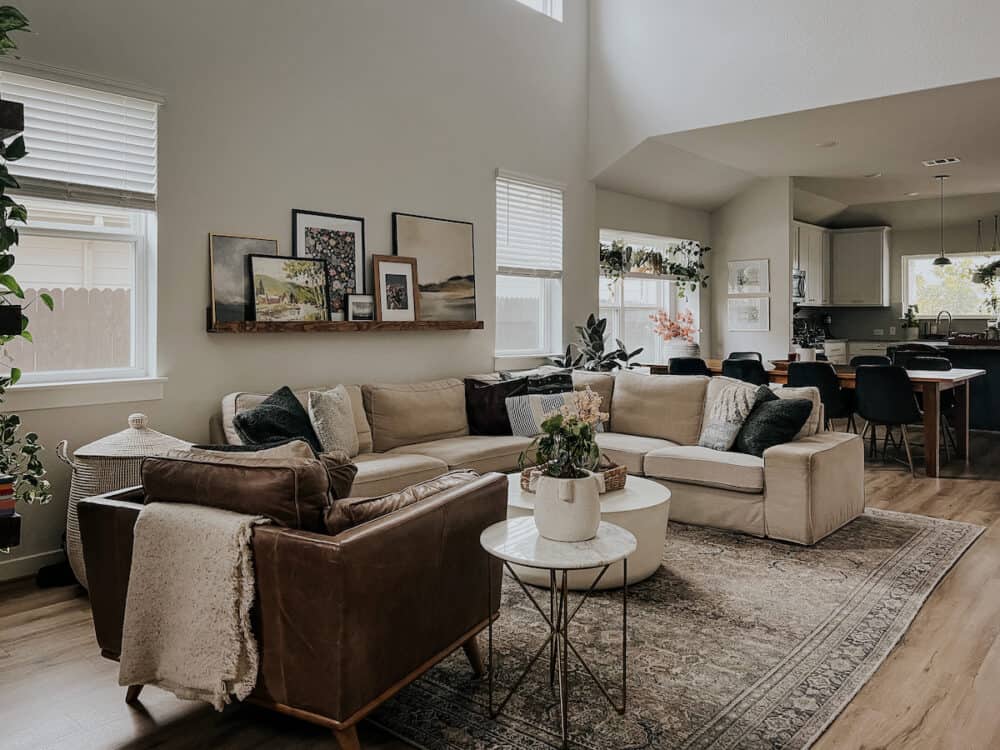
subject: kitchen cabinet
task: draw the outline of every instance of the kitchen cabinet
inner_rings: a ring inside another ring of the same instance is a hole
[[[844,365],[848,364],[848,345],[846,341],[828,340],[824,342],[823,348],[829,362],[833,364],[839,364]]]
[[[824,306],[830,304],[830,232],[824,228],[800,222],[795,222],[793,254],[793,267],[805,272],[805,297],[798,302],[802,306]]]
[[[852,341],[848,342],[847,346],[849,358],[861,355],[868,355],[887,356],[888,346],[897,344],[896,342],[874,341]]]
[[[831,304],[835,306],[876,307],[889,307],[889,243],[890,229],[886,227],[869,227],[871,228],[833,230],[831,234],[830,255],[831,284],[830,289]]]

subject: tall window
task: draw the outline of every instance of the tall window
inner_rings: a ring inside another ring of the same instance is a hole
[[[496,181],[496,253],[497,261],[496,296],[496,355],[501,356],[536,356],[556,353],[561,347],[561,300],[563,244],[563,188],[558,185],[498,170]]]
[[[991,318],[995,316],[983,306],[986,299],[985,286],[971,282],[971,277],[976,268],[996,260],[998,256],[982,254],[948,254],[952,261],[951,265],[939,266],[932,265],[936,254],[902,256],[903,309],[910,305],[918,305],[920,317],[935,317],[940,310],[948,310],[954,317],[977,318]]]
[[[563,0],[516,0],[519,2],[553,19],[561,22],[563,19]]]
[[[13,362],[24,374],[22,382],[50,382],[154,375],[156,191],[157,103],[3,71],[0,75],[0,95],[25,104],[24,136],[29,155],[9,167],[21,187],[10,192],[28,208],[28,224],[21,228],[13,272],[23,287],[34,344],[19,339],[8,346]],[[53,296],[54,309],[51,313],[37,301],[43,291]]]
[[[673,317],[688,310],[694,315],[696,328],[699,315],[699,292],[686,291],[685,299],[679,299],[676,283],[672,277],[644,272],[634,272],[617,281],[601,274],[599,281],[600,316],[608,318],[608,343],[621,338],[629,351],[642,347],[644,351],[636,358],[639,362],[665,364],[669,358],[665,349],[665,342],[653,332],[654,323],[649,317],[661,310]],[[634,248],[663,251],[682,240],[601,230],[600,237],[603,245],[620,238]]]

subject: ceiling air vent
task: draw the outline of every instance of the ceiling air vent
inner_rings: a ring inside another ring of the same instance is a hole
[[[956,164],[960,162],[959,157],[945,157],[936,159],[926,160],[921,163],[926,167],[933,167]]]

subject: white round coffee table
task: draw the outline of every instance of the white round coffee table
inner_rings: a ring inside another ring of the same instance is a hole
[[[629,558],[628,583],[632,584],[647,578],[655,572],[661,564],[668,521],[671,494],[669,489],[654,481],[640,477],[628,476],[625,489],[601,494],[601,520],[621,527],[631,532],[637,540],[637,551]],[[508,519],[534,515],[534,495],[521,490],[519,473],[508,474]],[[596,589],[620,588],[624,582],[624,566],[619,562],[612,566],[599,582]],[[548,587],[550,583],[547,572],[516,565],[518,576],[525,582],[538,586]],[[569,588],[576,590],[589,589],[596,576],[593,571],[580,570],[569,573]]]

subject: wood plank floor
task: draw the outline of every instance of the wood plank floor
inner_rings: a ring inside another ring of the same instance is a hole
[[[866,469],[868,505],[977,523],[989,528],[932,595],[898,648],[814,747],[820,750],[851,748],[952,748],[964,750],[1000,748],[1000,439],[1000,435],[975,433],[973,467],[950,464],[941,479],[912,478],[904,467],[873,464]],[[78,587],[40,591],[28,582],[0,585],[0,746],[6,750],[122,748],[333,748],[335,742],[326,730],[248,706],[235,706],[218,715],[205,705],[180,701],[154,687],[144,690],[140,709],[130,709],[123,703],[124,689],[117,687],[117,665],[98,656],[87,601]],[[408,746],[370,727],[362,727],[361,738],[365,750],[405,750]]]

